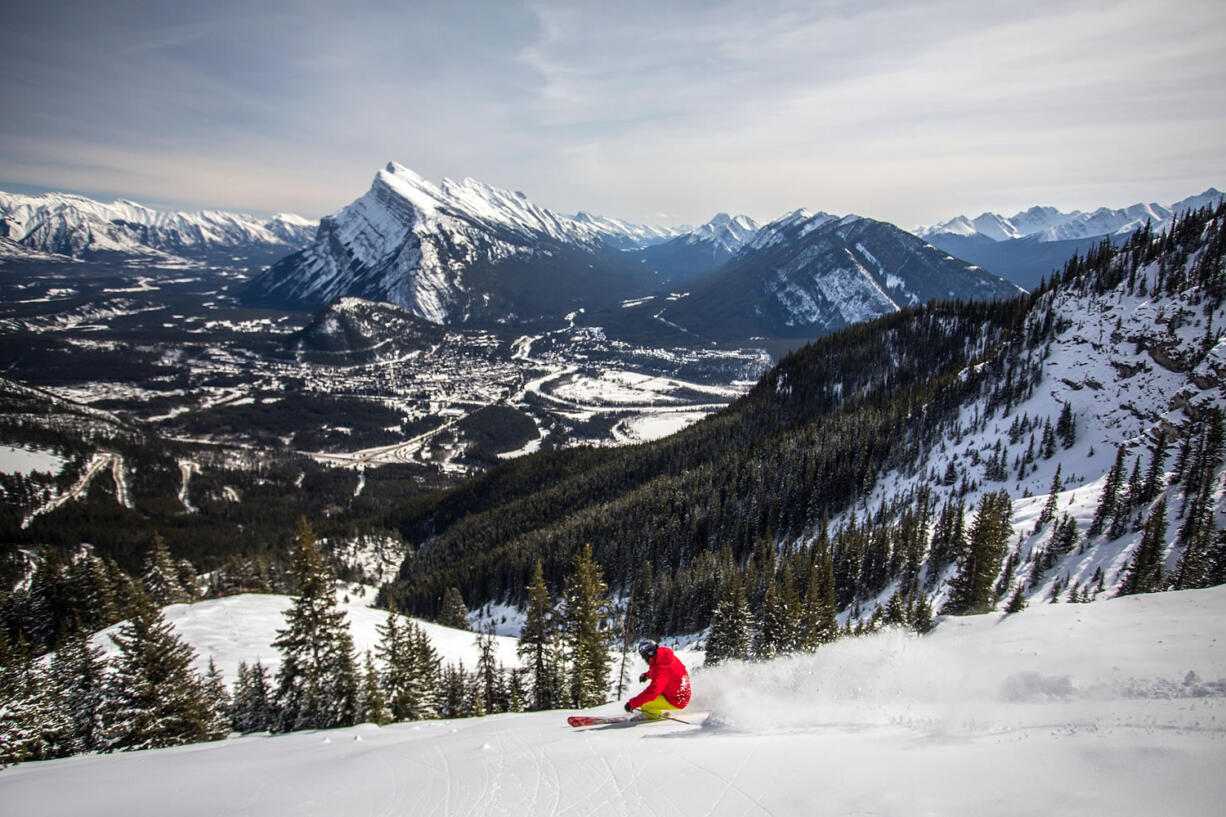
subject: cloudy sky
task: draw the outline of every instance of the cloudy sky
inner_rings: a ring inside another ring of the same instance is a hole
[[[0,190],[68,190],[107,199],[121,195],[153,206],[296,212],[313,217],[335,211],[366,191],[377,168],[393,159],[431,179],[472,177],[517,191],[558,212],[585,210],[647,223],[701,223],[721,209],[769,220],[798,207],[872,216],[908,226],[989,210],[1010,213],[1037,203],[1069,209],[1152,201],[1165,204],[1226,182],[1226,8],[1220,0],[899,2],[895,0],[752,0],[745,2],[417,1],[42,0],[8,6],[0,17]]]

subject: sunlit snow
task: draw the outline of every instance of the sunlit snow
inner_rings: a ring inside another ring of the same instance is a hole
[[[691,722],[570,729],[562,711],[246,737],[171,749],[29,763],[0,772],[0,797],[6,812],[31,817],[116,817],[155,812],[182,815],[248,814],[269,817],[316,815],[693,815],[1137,815],[1218,813],[1226,793],[1226,588],[1131,597],[1087,605],[1043,605],[1006,618],[1000,614],[945,620],[926,638],[893,631],[838,642],[812,655],[753,665],[731,665],[694,671],[695,699],[683,716]],[[620,711],[615,702],[599,711]]]

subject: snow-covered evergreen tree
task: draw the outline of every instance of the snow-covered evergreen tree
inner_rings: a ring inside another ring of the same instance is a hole
[[[580,709],[605,703],[611,664],[610,652],[612,630],[609,624],[612,606],[602,569],[593,561],[591,545],[587,545],[575,556],[573,572],[568,579],[564,595],[561,616],[569,658],[571,703]]]
[[[1152,510],[1146,522],[1141,540],[1126,571],[1125,576],[1118,591],[1118,595],[1127,595],[1152,592],[1160,589],[1163,578],[1163,557],[1165,549],[1166,523],[1166,499],[1161,499]]]
[[[944,612],[956,615],[981,613],[990,610],[996,601],[995,584],[1011,535],[1012,501],[1008,494],[1003,492],[983,494],[969,533],[967,545],[958,560],[958,571],[951,583],[951,593]]]
[[[147,553],[141,578],[146,592],[155,605],[161,606],[190,600],[190,595],[185,591],[180,582],[179,570],[171,556],[164,539],[158,532],[154,532],[149,552]]]
[[[267,670],[259,660],[249,667],[245,662],[240,662],[231,707],[231,718],[233,729],[243,733],[260,732],[272,729],[276,721],[272,703],[272,693]]]
[[[471,629],[468,619],[468,610],[460,590],[452,585],[444,594],[439,619],[439,623],[449,627],[465,630]]]
[[[30,760],[38,760],[69,755],[73,750],[73,725],[68,712],[62,705],[47,671],[21,640],[11,648],[0,633],[0,766]]]
[[[1100,535],[1104,530],[1106,523],[1117,515],[1121,498],[1120,493],[1125,484],[1125,456],[1126,452],[1124,446],[1120,445],[1117,449],[1116,457],[1112,467],[1109,472],[1094,516],[1087,534],[1091,538]]]
[[[232,705],[231,696],[225,684],[223,675],[216,666],[214,660],[210,657],[208,668],[204,681],[205,691],[211,714],[211,719],[209,730],[211,739],[222,739],[229,735],[231,728],[230,712]]]
[[[334,589],[334,579],[319,550],[310,526],[305,519],[300,521],[290,568],[298,590],[292,605],[285,613],[287,627],[279,631],[274,645],[283,655],[276,681],[277,730],[283,731],[351,725],[356,719],[358,684],[354,648],[344,610],[339,607]]]
[[[529,709],[537,711],[551,709],[560,705],[562,698],[562,680],[553,657],[556,634],[552,602],[544,579],[542,563],[538,561],[535,566],[532,583],[527,590],[528,594],[524,622],[521,628],[517,649],[518,657],[525,663],[531,692]]]
[[[367,651],[365,658],[362,680],[359,697],[359,718],[361,722],[384,725],[393,722],[393,715],[388,703],[379,674],[376,669],[371,654]]]
[[[106,678],[104,702],[102,707],[103,745],[108,750],[133,750],[162,747],[212,739],[213,714],[202,679],[192,669],[194,650],[177,636],[156,605],[145,594],[138,594],[131,616],[112,638],[119,651]]]
[[[51,676],[60,704],[72,725],[73,753],[93,751],[101,747],[102,729],[101,716],[106,665],[102,649],[92,645],[87,631],[78,631],[64,642],[54,655],[51,662]]]
[[[714,609],[705,649],[705,663],[712,666],[727,660],[745,660],[749,658],[752,641],[752,617],[739,573],[734,570],[726,577],[724,593]]]

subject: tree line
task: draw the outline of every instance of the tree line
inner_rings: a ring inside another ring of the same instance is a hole
[[[281,656],[275,674],[259,663],[240,663],[232,690],[212,660],[203,676],[193,669],[197,654],[168,624],[161,605],[190,600],[162,542],[154,544],[143,582],[131,581],[125,619],[111,637],[117,652],[109,660],[81,626],[40,658],[20,636],[15,643],[0,635],[0,764],[67,756],[83,752],[127,751],[226,738],[230,733],[334,728],[365,722],[380,724],[434,718],[450,718],[603,703],[608,692],[613,608],[601,570],[587,553],[578,558],[561,599],[555,603],[540,584],[533,589],[542,606],[531,610],[517,649],[527,665],[508,668],[498,660],[492,633],[475,633],[478,659],[472,669],[443,661],[422,627],[392,610],[378,630],[377,648],[358,658],[345,612],[337,600],[335,573],[321,552],[310,524],[302,519],[288,567],[295,593],[273,645]],[[449,622],[468,630],[467,610],[457,590],[448,593]]]

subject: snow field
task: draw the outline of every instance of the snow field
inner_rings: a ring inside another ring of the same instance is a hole
[[[197,654],[195,669],[202,673],[206,671],[211,657],[230,687],[236,682],[239,661],[255,664],[259,660],[273,678],[280,665],[282,655],[272,646],[279,630],[287,628],[284,612],[292,606],[293,600],[290,596],[266,594],[245,594],[189,604],[175,604],[164,608],[165,619],[173,626],[176,634],[194,648]],[[367,606],[374,599],[374,588],[342,584],[338,590],[360,662],[366,650],[374,652],[379,641],[378,628],[386,624],[388,612]],[[479,656],[475,633],[451,628],[425,621],[414,620],[426,633],[444,664],[462,661],[468,671],[474,669]],[[496,658],[508,667],[519,666],[515,637],[494,636]],[[118,631],[119,624],[94,635],[93,643],[104,649],[108,658],[119,653],[110,636]]]
[[[51,474],[59,474],[67,461],[54,453],[38,449],[30,449],[5,445],[0,445],[0,472],[4,473],[15,474],[19,473],[28,475],[36,471]]]
[[[25,764],[0,773],[0,800],[12,814],[110,817],[159,810],[185,817],[222,814],[298,817],[348,815],[766,815],[862,814],[887,815],[1213,814],[1226,796],[1226,617],[1226,587],[1109,600],[1091,605],[1046,605],[1007,618],[999,614],[944,620],[924,638],[891,630],[825,647],[816,654],[756,665],[731,664],[694,672],[694,710],[710,709],[705,727],[666,722],[571,730],[561,711],[240,738],[172,749]],[[614,703],[593,711],[618,712]]]

